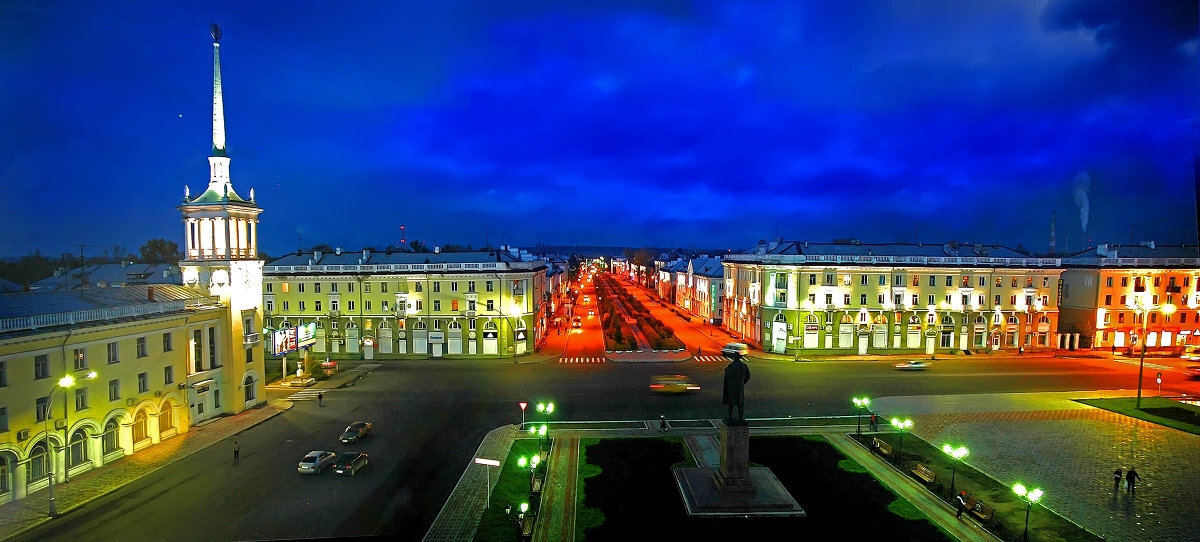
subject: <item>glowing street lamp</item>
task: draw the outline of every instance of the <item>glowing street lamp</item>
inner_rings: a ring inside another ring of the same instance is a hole
[[[49,440],[50,431],[49,421],[51,417],[52,408],[52,401],[54,392],[60,389],[65,390],[72,388],[76,381],[74,377],[70,375],[66,375],[59,379],[56,387],[51,390],[47,397],[47,402],[44,414],[45,426],[45,441],[44,439],[46,469],[48,474],[48,483],[49,499],[48,512],[49,516],[53,517],[57,516],[56,503],[53,493],[54,480],[55,476],[54,469],[54,457],[51,451]],[[85,378],[89,380],[94,379],[98,374],[94,371],[86,373]]]
[[[859,398],[855,397],[852,401],[856,408],[857,427],[856,434],[861,436],[861,412],[863,408],[869,407],[870,399],[866,397]]]
[[[913,424],[912,420],[910,419],[901,420],[897,418],[893,418],[890,423],[900,432],[898,451],[897,456],[897,460],[902,460],[903,438],[905,431],[911,428]]]
[[[1028,542],[1028,528],[1029,516],[1032,504],[1038,502],[1043,494],[1043,492],[1039,487],[1028,491],[1022,484],[1018,483],[1013,486],[1013,490],[1021,499],[1027,503],[1027,512],[1023,537],[1023,542]]]
[[[961,446],[954,448],[950,444],[946,444],[942,447],[942,451],[949,455],[954,459],[954,463],[952,465],[952,474],[951,495],[955,495],[955,482],[956,466],[961,459],[969,454],[969,450],[965,447]]]
[[[1136,312],[1141,315],[1142,323],[1142,333],[1140,338],[1142,345],[1139,366],[1138,388],[1135,409],[1140,410],[1140,406],[1142,394],[1142,383],[1144,367],[1144,362],[1147,342],[1146,338],[1147,332],[1147,316],[1154,309],[1151,307],[1147,307],[1139,303],[1135,308]],[[1167,317],[1175,312],[1176,308],[1172,303],[1166,303],[1158,309]]]

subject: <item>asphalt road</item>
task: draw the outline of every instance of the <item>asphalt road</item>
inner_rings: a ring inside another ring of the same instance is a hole
[[[487,431],[521,419],[517,401],[555,401],[555,420],[678,419],[719,417],[723,411],[720,401],[721,363],[517,364],[493,361],[442,360],[438,361],[386,361],[355,386],[326,392],[324,408],[309,400],[239,435],[242,462],[233,466],[231,444],[223,443],[170,465],[15,540],[223,540],[301,538],[387,534],[405,541],[422,538]],[[1103,360],[1032,357],[967,356],[938,362],[927,372],[898,372],[889,361],[850,361],[799,363],[749,359],[752,378],[746,387],[748,418],[851,414],[850,396],[871,396],[1013,392],[1127,388],[1135,386],[1137,365]],[[328,470],[320,475],[299,475],[295,465],[308,450],[352,448],[370,453],[370,464],[355,477],[340,477]],[[680,396],[654,395],[647,388],[652,374],[684,373],[703,387],[698,393]],[[344,447],[334,440],[348,422],[362,419],[374,422],[377,433],[357,446]],[[568,351],[589,352],[599,343],[599,326],[593,318],[568,343]],[[1166,389],[1198,391],[1195,384],[1171,380]],[[1154,391],[1153,370],[1147,372],[1147,395]]]

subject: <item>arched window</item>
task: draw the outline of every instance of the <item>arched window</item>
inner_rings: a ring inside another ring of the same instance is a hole
[[[27,465],[27,478],[30,482],[47,476],[47,463],[48,457],[47,457],[45,441],[43,440],[36,443],[30,450],[30,456]]]
[[[84,428],[79,428],[71,435],[69,443],[68,466],[73,467],[83,463],[89,461],[88,444],[88,433]]]
[[[522,318],[517,318],[515,322],[515,329],[521,330],[526,329],[526,323],[524,319]]]
[[[784,322],[786,321],[784,316],[783,313],[777,313],[774,318],[774,322]]]
[[[920,319],[918,315],[914,314],[911,314],[907,322],[911,325],[916,325],[920,324]]]
[[[105,425],[102,437],[103,453],[106,454],[118,450],[119,444],[119,424],[115,418],[109,420]]]
[[[840,319],[840,323],[845,324],[851,324],[853,323],[853,319],[850,315],[846,314],[843,314]]]
[[[132,428],[133,442],[139,442],[148,438],[149,438],[147,427],[147,416],[144,409],[140,409],[135,415]]]
[[[810,315],[806,317],[805,322],[808,323],[813,324],[818,323],[818,320],[816,316],[810,314]]]
[[[885,324],[887,323],[887,319],[884,315],[880,314],[874,318],[873,323],[878,324]]]
[[[160,434],[174,428],[172,407],[169,402],[162,405],[158,418],[159,430]]]
[[[929,312],[926,316],[926,323],[930,325],[934,325],[936,322],[936,317],[935,313],[931,312]]]
[[[251,402],[256,400],[255,381],[253,375],[247,375],[243,383],[245,402]]]
[[[1042,324],[1048,324],[1050,323],[1050,319],[1046,316],[1042,315],[1039,319],[1039,323]]]
[[[379,328],[382,329],[390,329],[391,325],[389,321],[385,319],[380,323]]]
[[[1006,320],[1007,324],[1014,325],[1020,324],[1019,323],[1017,317],[1014,315],[1009,315]]]
[[[427,324],[423,321],[419,320],[414,323],[413,329],[416,330],[426,330],[427,328]]]
[[[979,325],[987,324],[986,323],[986,321],[982,315],[977,315],[974,320],[974,324]]]
[[[459,322],[455,321],[451,321],[447,327],[448,331],[460,331],[461,329],[461,325]]]
[[[941,324],[943,325],[950,326],[954,325],[954,322],[952,317],[948,315],[944,315],[941,320]]]
[[[12,470],[10,462],[6,454],[0,453],[0,494],[5,494],[12,490],[9,481],[9,475]]]
[[[482,328],[486,331],[493,331],[497,330],[497,326],[495,322],[490,320],[484,323],[484,328]]]

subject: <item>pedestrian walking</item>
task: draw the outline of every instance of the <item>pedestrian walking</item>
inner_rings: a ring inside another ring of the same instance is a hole
[[[665,416],[661,415],[660,416],[660,424],[659,428],[660,432],[666,431],[667,429],[667,425],[665,421]]]
[[[1019,355],[1023,355],[1023,345],[1022,345],[1020,346],[1019,347]]]
[[[1131,495],[1135,494],[1135,484],[1137,480],[1140,480],[1140,476],[1132,465],[1126,473],[1126,486],[1127,492]]]
[[[323,393],[321,392],[319,392],[317,397],[319,406],[323,406]]]
[[[878,431],[878,423],[877,414],[872,413],[870,417],[870,421],[869,425],[872,432]]]
[[[1124,474],[1122,468],[1118,467],[1113,473],[1114,483],[1113,492],[1119,490],[1122,479]]]
[[[956,518],[960,519],[963,513],[966,509],[965,491],[961,491],[959,495],[956,496],[956,503],[957,513]]]
[[[234,440],[233,445],[233,455],[234,463],[237,464],[239,460],[239,454],[240,450],[239,445],[237,440]]]

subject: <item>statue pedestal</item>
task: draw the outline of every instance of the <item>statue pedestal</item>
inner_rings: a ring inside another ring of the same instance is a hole
[[[713,470],[713,480],[720,493],[734,493],[753,494],[756,490],[754,483],[750,476],[749,457],[749,427],[745,425],[726,425],[726,421],[721,421],[717,424],[720,431],[719,441],[721,445],[720,450],[720,465],[719,470]]]

